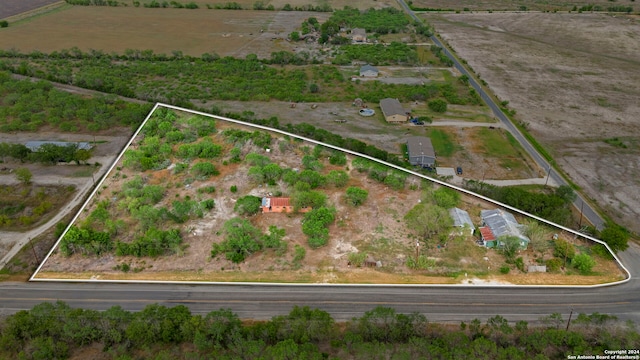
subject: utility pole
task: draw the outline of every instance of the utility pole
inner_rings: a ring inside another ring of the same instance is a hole
[[[584,201],[581,200],[580,216],[578,229],[581,229],[581,224],[583,217],[583,213]]]
[[[548,167],[548,172],[545,183],[545,187],[547,186],[551,171],[552,167],[551,169],[551,165],[549,162]]]
[[[37,256],[37,252],[36,254],[32,241],[31,243],[31,238],[29,238],[28,241],[30,245],[35,259],[37,264],[41,263],[40,262]]]
[[[573,309],[571,309],[570,315],[567,323],[566,330],[567,331],[569,330],[570,322],[572,317]]]

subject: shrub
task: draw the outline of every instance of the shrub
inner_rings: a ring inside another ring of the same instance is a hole
[[[504,265],[500,267],[500,273],[503,274],[508,274],[510,271],[510,267],[508,265]]]
[[[232,193],[236,193],[237,191],[237,187],[236,185],[232,185],[230,188],[230,190]]]
[[[191,172],[197,176],[201,180],[209,178],[211,176],[220,174],[219,173],[219,172],[214,165],[208,162],[201,162],[196,164],[191,168]]]
[[[346,191],[346,197],[349,203],[355,206],[358,206],[365,202],[368,196],[368,191],[364,189],[357,187],[349,187]]]
[[[575,255],[575,249],[573,245],[567,241],[562,239],[556,239],[555,242],[554,256],[561,258],[572,259]]]
[[[595,260],[590,256],[586,254],[582,253],[581,254],[575,255],[571,261],[572,266],[579,270],[580,273],[584,275],[591,273],[592,268],[596,265]]]
[[[546,261],[547,272],[557,272],[561,269],[562,265],[562,260],[557,258],[553,258]]]
[[[210,210],[214,208],[215,206],[215,201],[212,199],[208,199],[201,202],[201,206],[206,210]]]
[[[447,102],[441,99],[437,99],[430,101],[428,104],[429,109],[430,109],[435,112],[439,113],[443,113],[447,111]]]
[[[303,221],[302,228],[303,233],[309,236],[308,243],[313,248],[317,248],[326,245],[329,237],[328,226],[335,220],[335,209],[330,209],[323,207],[311,211],[306,214]]]

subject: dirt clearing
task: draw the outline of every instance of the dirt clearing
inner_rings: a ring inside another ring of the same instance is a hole
[[[640,22],[637,18],[599,14],[556,14],[548,13],[488,14],[465,14],[431,15],[427,18],[441,35],[472,68],[485,80],[500,99],[509,101],[509,106],[517,110],[517,117],[527,124],[530,131],[553,155],[558,163],[578,185],[616,220],[636,231],[640,231],[640,224],[636,220],[640,213],[640,185],[636,180],[640,174],[640,148],[637,141],[640,134],[639,116],[640,76]],[[604,139],[620,138],[621,143],[607,144]]]

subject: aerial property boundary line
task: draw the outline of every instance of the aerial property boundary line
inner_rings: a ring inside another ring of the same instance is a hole
[[[594,285],[502,285],[499,287],[533,287],[538,288],[542,287],[561,288],[591,288],[616,285],[625,283],[631,280],[631,274],[608,244],[598,239],[561,225],[552,222],[542,218],[468,190],[390,163],[379,159],[301,136],[277,129],[220,116],[161,103],[156,103],[143,122],[136,131],[102,178],[89,197],[82,206],[31,277],[29,281],[74,282],[96,282],[96,280],[73,279],[38,279],[36,276],[72,225],[93,198],[108,176],[158,107],[162,106],[166,108],[189,113],[227,122],[288,136],[366,159],[418,177],[455,190],[536,220],[572,234],[605,246],[614,258],[619,266],[627,275],[626,279],[610,283]],[[179,284],[258,284],[267,285],[267,283],[231,283],[196,281],[153,281],[131,280],[97,280],[101,282],[124,283],[156,283]],[[458,287],[478,287],[478,285],[465,285],[427,284],[423,285],[378,284],[370,286],[419,286]],[[317,284],[295,284],[304,286]],[[496,285],[487,285],[483,287],[493,287]],[[276,283],[268,283],[270,285],[279,285]],[[329,284],[333,286],[342,284]],[[293,285],[283,283],[282,285]]]

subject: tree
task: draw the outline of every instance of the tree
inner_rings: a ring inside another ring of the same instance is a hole
[[[355,205],[353,206],[358,206],[364,203],[366,200],[368,196],[368,191],[364,189],[357,187],[350,187],[346,189],[346,198],[350,204]]]
[[[241,215],[253,215],[259,212],[261,204],[261,198],[252,195],[248,195],[238,199],[234,207],[234,211]]]
[[[234,218],[227,221],[223,226],[226,237],[224,241],[219,244],[214,244],[211,254],[213,258],[220,253],[224,253],[227,259],[235,263],[240,263],[248,256],[257,251],[261,250],[262,244],[258,241],[262,236],[261,232],[257,229],[247,220],[239,218]]]
[[[2,20],[1,22],[0,20],[0,28],[5,28],[9,26],[9,24],[6,20]]]
[[[289,36],[292,41],[298,41],[300,40],[300,36],[299,32],[296,31],[292,31]]]
[[[628,247],[629,232],[624,228],[616,224],[607,223],[604,229],[601,231],[600,236],[603,241],[608,244],[611,249],[615,252],[623,251],[627,249]]]
[[[556,189],[555,194],[556,195],[564,200],[566,204],[570,204],[575,200],[577,196],[573,189],[567,185],[562,185]]]
[[[322,208],[314,209],[306,214],[305,215],[302,225],[302,230],[305,235],[309,236],[308,243],[313,248],[317,248],[326,245],[329,235],[328,226],[335,220],[335,209],[329,209],[325,207],[320,207]]]
[[[429,245],[433,236],[448,229],[453,225],[453,221],[450,216],[447,210],[439,206],[421,203],[412,208],[405,216],[404,218],[408,228],[413,231],[422,238],[422,241]]]
[[[549,240],[547,236],[547,228],[543,227],[537,220],[531,220],[526,224],[525,231],[525,235],[530,239],[531,243],[533,249],[541,254],[543,254],[549,247]]]
[[[459,204],[460,200],[460,194],[458,191],[445,187],[441,187],[433,192],[433,199],[437,205],[446,209],[454,208]]]
[[[328,197],[324,193],[316,191],[297,191],[292,194],[292,202],[294,207],[294,211],[298,211],[304,208],[309,208],[316,209],[324,206]]]
[[[587,254],[581,253],[582,254],[575,255],[571,261],[572,266],[579,270],[581,274],[589,274],[595,265],[595,260]]]
[[[310,342],[319,342],[327,339],[331,336],[334,325],[334,321],[328,312],[318,309],[312,309],[307,306],[301,307],[295,306],[288,315],[273,317],[272,322],[276,328],[276,339],[281,340],[291,339],[299,344],[304,344]]]
[[[573,245],[567,241],[563,239],[556,239],[554,245],[554,255],[557,257],[571,260],[575,255],[575,249]]]
[[[30,170],[27,168],[17,168],[15,172],[16,179],[26,185],[30,184],[32,178],[32,174]]]
[[[516,254],[520,247],[520,238],[513,236],[506,236],[498,238],[499,246],[508,261],[513,261]]]
[[[430,109],[435,112],[439,113],[443,113],[447,111],[447,102],[441,99],[437,99],[430,101],[428,104],[429,109]]]

